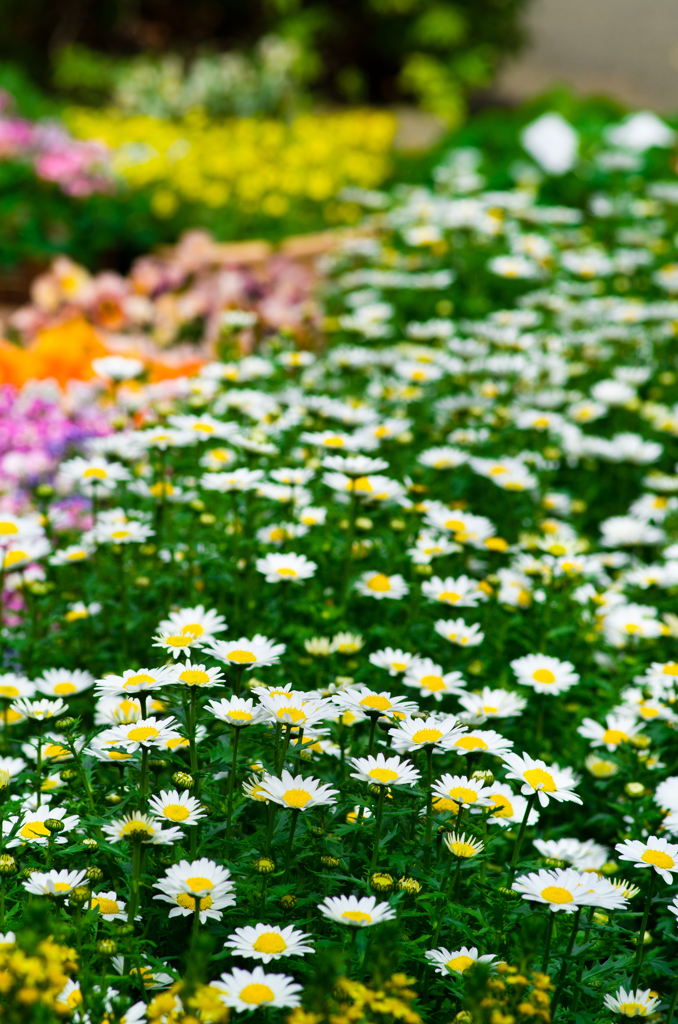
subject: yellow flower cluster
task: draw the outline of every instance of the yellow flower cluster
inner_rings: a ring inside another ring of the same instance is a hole
[[[112,149],[113,170],[133,189],[154,187],[153,208],[157,216],[172,216],[181,201],[204,203],[216,209],[231,202],[246,212],[260,211],[271,217],[282,217],[297,202],[327,203],[345,186],[377,188],[390,172],[390,152],[396,127],[395,116],[388,112],[365,109],[300,115],[288,123],[274,119],[234,118],[220,122],[210,121],[201,110],[194,110],[179,122],[144,116],[127,116],[116,110],[98,111],[86,108],[70,108],[64,117],[75,136],[101,140]]]
[[[479,1005],[480,1017],[464,1011],[457,1016],[457,1024],[471,1024],[472,1020],[481,1019],[486,1024],[527,1024],[532,1019],[543,1024],[549,1024],[551,1019],[550,1008],[550,992],[553,988],[548,975],[535,972],[524,974],[517,967],[501,962],[497,967],[499,977],[489,976],[485,983],[485,991],[481,993]]]
[[[198,985],[193,994],[185,998],[187,1009],[182,1003],[180,996],[184,983],[180,981],[171,986],[170,989],[157,995],[149,1002],[146,1013],[149,1024],[227,1024],[231,1017],[231,1012],[221,1000],[219,990],[209,985]]]
[[[4,1024],[20,1024],[31,1019],[35,1011],[30,1008],[41,1004],[59,1013],[62,1005],[57,1006],[57,999],[77,968],[78,954],[74,949],[58,944],[51,937],[40,942],[34,952],[29,952],[12,943],[0,944],[0,1018]]]
[[[361,1024],[368,1021],[373,1024],[385,1018],[394,1020],[407,1024],[421,1024],[421,1016],[410,1006],[417,997],[417,993],[409,987],[415,980],[402,973],[396,973],[377,989],[373,989],[361,983],[345,978],[339,979],[334,990],[332,1004],[322,1013],[309,1012],[300,1007],[296,1008],[287,1018],[287,1024]]]

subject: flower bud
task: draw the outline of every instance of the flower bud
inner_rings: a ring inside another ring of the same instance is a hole
[[[69,895],[69,902],[77,906],[81,906],[88,902],[91,897],[91,890],[85,886],[79,886],[74,888]]]
[[[10,854],[4,853],[0,855],[0,875],[10,875],[15,873],[18,869],[16,859]]]
[[[130,922],[119,922],[117,929],[118,935],[124,937],[130,935],[134,933],[134,925]]]
[[[89,882],[94,883],[99,882],[104,878],[104,873],[102,869],[96,866],[92,865],[86,869],[86,876]]]
[[[167,761],[163,759],[154,758],[149,760],[148,765],[151,770],[156,771],[160,771],[167,767]]]
[[[63,821],[57,818],[47,818],[44,822],[45,828],[52,834],[57,834],[64,830],[65,826]]]
[[[82,840],[82,844],[88,851],[92,852],[98,849],[98,842],[95,838],[87,837]]]
[[[61,770],[60,775],[61,780],[67,783],[75,782],[79,777],[79,772],[74,768],[65,768]]]
[[[597,924],[604,925],[609,922],[609,916],[603,912],[597,911],[592,914],[592,920]]]
[[[279,901],[280,906],[286,911],[291,911],[295,909],[297,905],[297,897],[291,893],[287,893],[282,896]]]
[[[628,796],[632,799],[639,799],[643,797],[645,793],[645,787],[642,783],[636,782],[630,782],[625,785],[624,790],[627,796]]]
[[[520,899],[520,894],[514,890],[503,886],[499,886],[497,891],[504,896],[515,900]]]
[[[323,868],[330,869],[334,869],[340,866],[340,861],[336,856],[330,855],[325,854],[320,857],[320,863]]]
[[[189,790],[193,788],[196,783],[192,775],[182,771],[178,771],[172,774],[172,782],[178,787]]]
[[[310,825],[308,831],[316,838],[322,838],[325,834],[324,828],[320,825]]]
[[[417,880],[409,876],[402,876],[397,884],[398,891],[403,891],[410,896],[417,896],[422,890],[422,886]]]
[[[113,805],[119,804],[122,800],[122,797],[118,794],[113,792],[105,795],[105,800],[108,804]]]
[[[374,872],[370,877],[370,885],[373,890],[380,893],[387,893],[393,890],[395,883],[394,877],[390,874],[386,872]]]
[[[491,770],[480,770],[480,769],[473,772],[471,778],[485,785],[489,786],[493,784],[495,780],[494,775]]]
[[[457,1013],[454,1019],[454,1024],[473,1024],[473,1015],[468,1011],[464,1010]]]
[[[552,857],[543,858],[543,862],[546,867],[551,868],[564,869],[567,865],[566,861],[558,858]]]
[[[98,955],[106,957],[112,957],[118,952],[118,944],[112,939],[102,939],[96,943],[96,951]]]
[[[276,870],[275,861],[270,857],[266,856],[262,856],[253,862],[252,868],[255,872],[261,874],[269,874]]]
[[[57,729],[61,732],[67,732],[74,726],[76,722],[75,718],[69,716],[58,720],[55,724]]]

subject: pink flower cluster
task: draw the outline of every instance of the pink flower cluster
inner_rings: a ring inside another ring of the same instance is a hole
[[[44,180],[56,183],[66,195],[80,197],[111,190],[113,180],[107,148],[100,143],[89,140],[83,141],[76,139],[61,125],[55,122],[39,123],[13,116],[7,112],[11,105],[11,96],[0,89],[0,160],[30,161],[37,176]]]

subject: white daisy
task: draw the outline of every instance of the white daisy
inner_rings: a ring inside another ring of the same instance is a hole
[[[92,894],[91,901],[91,908],[98,910],[100,916],[106,920],[117,920],[126,921],[127,916],[126,911],[126,902],[119,900],[115,891],[109,891]]]
[[[645,1017],[651,1015],[660,1002],[660,998],[652,995],[650,989],[644,990],[637,989],[626,991],[621,985],[614,995],[606,994],[604,1000],[606,1007],[613,1012],[627,1017]]]
[[[94,677],[88,672],[84,670],[70,670],[63,668],[57,669],[47,669],[35,682],[37,690],[49,696],[65,697],[77,694],[91,687],[94,682]]]
[[[401,574],[389,575],[380,572],[368,571],[361,574],[354,582],[354,589],[363,596],[374,598],[378,600],[387,599],[399,600],[409,593],[409,587]]]
[[[247,669],[266,667],[278,663],[286,648],[286,644],[278,643],[260,634],[256,634],[251,640],[243,637],[233,641],[213,640],[209,643],[208,649],[212,656],[235,667],[243,667]]]
[[[387,648],[374,652],[369,655],[369,661],[373,666],[388,670],[390,676],[396,676],[406,671],[413,663],[416,659],[416,655],[397,649]]]
[[[634,715],[622,713],[618,714],[611,713],[606,716],[606,722],[605,727],[589,717],[584,718],[581,725],[577,728],[577,732],[582,736],[590,740],[590,745],[594,747],[605,746],[608,751],[615,751],[620,744],[627,742],[642,730],[642,723],[638,723]]]
[[[178,790],[164,791],[152,796],[149,801],[149,811],[160,820],[166,820],[178,825],[191,826],[196,824],[204,817],[206,813],[200,801],[196,797],[192,797],[188,791],[178,792]]]
[[[519,683],[532,687],[535,692],[555,695],[565,692],[578,683],[580,678],[571,663],[554,657],[540,654],[530,654],[514,660],[510,664]]]
[[[219,701],[209,701],[204,708],[222,722],[238,728],[254,724],[263,718],[265,710],[261,705],[255,707],[253,698],[244,699],[237,697],[223,698]]]
[[[509,785],[495,782],[488,787],[488,798],[492,807],[492,812],[487,818],[489,824],[498,824],[503,827],[516,823],[520,824],[524,820],[527,802],[524,796],[514,793]],[[528,826],[535,825],[539,818],[539,813],[536,809],[531,808],[527,822]]]
[[[500,719],[521,714],[527,704],[526,700],[513,692],[501,689],[495,689],[485,686],[480,693],[466,692],[458,694],[458,701],[465,711],[460,716],[461,720],[470,724],[481,724],[488,719]]]
[[[488,804],[490,790],[481,781],[463,776],[452,775],[447,773],[433,783],[432,790],[435,802],[436,798],[446,801],[451,800],[459,807],[483,806]],[[438,805],[437,809],[442,809]]]
[[[307,943],[311,936],[289,924],[283,928],[277,925],[260,924],[236,928],[223,945],[231,949],[235,955],[260,960],[266,964],[285,956],[300,956],[314,952],[314,947]]]
[[[653,868],[669,886],[674,882],[673,874],[678,872],[678,845],[669,843],[665,838],[650,836],[646,841],[634,840],[629,840],[616,844],[615,848],[621,860],[630,861],[638,868]]]
[[[435,631],[450,642],[459,646],[466,647],[474,647],[479,645],[483,642],[485,634],[481,630],[479,624],[473,624],[469,625],[461,618],[453,620],[437,620],[434,625]]]
[[[534,839],[533,843],[535,847],[543,857],[565,861],[569,865],[580,871],[597,871],[611,858],[609,849],[591,840],[582,842],[574,838],[562,838],[558,840],[548,840]]]
[[[95,696],[135,695],[147,693],[164,685],[171,680],[170,666],[164,666],[160,668],[140,668],[136,670],[125,670],[121,675],[109,674],[96,681]],[[141,706],[136,702],[137,706]]]
[[[347,689],[331,696],[331,701],[339,707],[342,711],[357,712],[368,715],[378,713],[382,716],[394,718],[406,716],[411,714],[418,710],[417,705],[403,697],[393,696],[386,691],[380,692],[373,690],[365,684],[347,687]]]
[[[350,758],[350,764],[356,771],[351,773],[351,777],[373,784],[382,786],[403,785],[416,785],[420,778],[420,774],[408,760],[402,760],[399,756],[386,757],[381,752],[374,756],[370,756],[363,758]]]
[[[183,834],[180,828],[175,826],[168,829],[163,829],[160,821],[140,812],[134,812],[121,818],[102,826],[102,830],[111,842],[115,843],[124,840],[139,840],[142,844],[167,845],[184,839]]]
[[[178,664],[168,667],[168,681],[198,690],[224,685],[224,678],[222,670],[218,667],[210,667],[187,660],[184,664]]]
[[[183,608],[175,612],[171,612],[167,618],[158,623],[157,632],[161,634],[189,633],[198,639],[200,638],[207,639],[227,629],[225,618],[217,613],[215,609],[206,610],[202,604],[192,608]]]
[[[564,869],[542,870],[519,876],[514,882],[512,888],[527,900],[548,905],[549,909],[554,912],[563,911],[570,914],[582,906],[594,906],[613,910],[625,907],[628,901],[607,879],[597,878],[590,872],[581,872],[571,868]]]
[[[276,776],[265,775],[261,783],[262,790],[270,800],[288,809],[306,811],[316,806],[329,805],[334,805],[339,792],[311,777],[293,776],[288,770],[283,770],[280,780]]]
[[[399,754],[429,746],[438,747],[449,750],[465,730],[453,715],[441,715],[433,714],[424,719],[406,718],[399,722],[398,727],[389,731],[392,746]]]
[[[304,556],[292,553],[271,553],[256,560],[256,568],[265,578],[266,582],[272,583],[293,582],[299,583],[314,576],[318,565]]]
[[[451,973],[462,974],[476,963],[484,963],[491,964],[498,959],[496,955],[488,954],[479,957],[477,947],[468,948],[464,946],[458,950],[450,951],[444,947],[427,951],[425,955],[426,959],[436,965],[436,972],[447,977]]]
[[[302,987],[287,975],[274,973],[266,974],[261,966],[257,966],[251,971],[234,967],[230,973],[223,973],[218,981],[212,981],[211,986],[221,990],[221,998],[224,1004],[239,1012],[250,1011],[267,1006],[282,1008],[299,1006]]]
[[[46,872],[32,871],[29,878],[23,881],[24,888],[30,893],[40,895],[64,896],[83,884],[87,876],[86,870],[71,871],[63,870],[51,870]]]
[[[475,607],[480,602],[487,600],[487,593],[479,587],[478,581],[463,575],[457,578],[449,577],[442,579],[436,576],[424,581],[421,588],[423,595],[432,601],[437,601],[457,607]]]
[[[318,907],[323,916],[338,923],[354,927],[369,927],[395,918],[395,909],[386,902],[378,903],[375,896],[356,897],[343,895],[336,897],[327,897]]]
[[[511,770],[507,773],[507,778],[514,778],[522,783],[522,793],[527,796],[536,792],[541,805],[546,806],[551,798],[557,801],[571,801],[582,804],[581,798],[572,791],[579,781],[569,768],[561,769],[557,764],[547,765],[544,761],[532,758],[524,752],[522,756],[513,753],[503,755],[504,764]]]
[[[436,664],[429,658],[417,658],[409,667],[403,679],[404,685],[419,690],[422,697],[432,696],[439,702],[444,695],[457,695],[467,684],[459,671],[444,673],[442,667]]]

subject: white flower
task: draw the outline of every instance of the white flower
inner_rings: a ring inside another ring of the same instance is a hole
[[[111,842],[115,843],[124,840],[138,840],[144,844],[161,845],[167,845],[184,839],[180,827],[173,827],[163,830],[158,820],[140,812],[134,812],[101,827],[103,831]]]
[[[168,682],[190,687],[200,690],[219,686],[224,684],[224,678],[221,669],[217,667],[210,667],[187,660],[184,664],[179,663],[168,667]]]
[[[654,802],[660,807],[673,812],[678,810],[678,776],[670,776],[659,784],[656,789],[653,798]],[[2,761],[0,761],[0,768],[3,767]]]
[[[58,717],[67,710],[67,705],[62,699],[52,700],[44,699],[36,701],[25,698],[20,698],[12,703],[11,709],[21,715],[33,720],[41,721],[45,721],[51,718]]]
[[[41,677],[36,680],[35,685],[39,692],[52,696],[62,697],[69,696],[82,692],[92,686],[95,678],[88,672],[84,670],[70,670],[63,668],[57,669],[48,669],[44,671]]]
[[[607,879],[597,878],[590,872],[581,872],[571,868],[564,869],[542,870],[519,876],[514,882],[512,888],[523,896],[525,900],[546,904],[552,912],[562,911],[570,913],[583,906],[594,906],[613,910],[625,907],[628,902]]]
[[[286,644],[279,644],[260,634],[256,634],[251,640],[243,637],[233,641],[213,640],[209,643],[208,648],[213,657],[237,667],[243,666],[247,669],[266,667],[278,663],[286,648]]]
[[[97,681],[95,692],[96,696],[109,696],[146,694],[168,683],[172,678],[169,665],[164,667],[151,669],[145,668],[140,668],[136,670],[126,670],[120,675],[110,674]]]
[[[436,965],[436,973],[447,976],[451,973],[462,974],[476,963],[485,963],[489,964],[498,959],[496,955],[487,954],[479,957],[477,947],[468,948],[464,946],[452,952],[445,947],[426,951],[425,958]]]
[[[110,379],[117,382],[131,379],[140,375],[144,370],[144,364],[141,360],[117,355],[110,355],[92,360],[91,366],[97,376]]]
[[[130,473],[125,467],[118,463],[111,463],[100,457],[88,459],[77,457],[61,464],[60,471],[64,476],[78,483],[84,494],[91,495],[98,492],[114,490],[119,484],[130,479]]]
[[[222,990],[221,998],[224,1004],[240,1012],[256,1010],[260,1006],[265,1008],[269,1006],[281,1008],[300,1006],[301,985],[295,983],[293,978],[283,974],[266,974],[261,966],[256,966],[252,971],[244,970],[233,966],[232,973],[223,973],[218,981],[213,981],[210,986]]]
[[[112,746],[122,747],[127,753],[132,754],[141,748],[163,747],[168,741],[180,738],[180,734],[174,730],[175,718],[170,718],[162,720],[154,717],[149,717],[132,723],[115,726],[106,732],[107,742]]]
[[[559,802],[564,801],[582,803],[581,798],[572,791],[579,781],[569,768],[561,769],[557,764],[547,765],[544,761],[532,758],[524,752],[522,756],[512,753],[504,754],[503,761],[511,769],[507,774],[507,778],[514,778],[523,783],[522,792],[526,797],[536,792],[541,805],[546,806],[551,798]]]
[[[232,894],[235,885],[230,879],[230,870],[204,857],[191,862],[184,860],[168,868],[165,874],[153,887],[161,891],[153,898],[172,904],[173,908],[169,914],[170,919],[177,916],[190,916],[198,910],[201,923],[205,923],[209,919],[220,920],[224,909],[235,905],[235,898]]]
[[[106,920],[117,920],[126,921],[127,916],[126,911],[126,902],[118,899],[117,894],[113,891],[92,894],[91,901],[91,908],[98,910],[99,914]]]
[[[44,802],[40,807],[31,809],[30,806],[25,807],[20,818],[15,817],[7,819],[3,824],[3,834],[11,832],[18,821],[19,826],[13,838],[8,841],[6,845],[10,848],[26,843],[42,846],[47,846],[50,840],[50,832],[45,825],[46,820],[52,818],[60,820],[63,825],[63,829],[53,835],[52,841],[59,844],[64,844],[68,842],[67,834],[79,825],[81,819],[76,815],[67,815],[65,808],[51,807]]]
[[[646,841],[634,840],[626,840],[622,843],[616,844],[615,848],[621,860],[630,861],[638,868],[653,868],[669,886],[674,882],[673,873],[678,873],[678,845],[669,843],[665,838],[650,836]]]
[[[414,785],[420,780],[420,774],[408,760],[402,760],[399,756],[386,757],[380,752],[375,756],[369,756],[362,758],[350,758],[350,765],[357,770],[351,773],[351,777],[373,784],[381,786],[404,785]]]
[[[177,789],[172,791],[163,791],[150,797],[149,802],[149,810],[156,818],[169,821],[176,824],[190,826],[197,824],[205,815],[205,811],[200,801],[185,791],[180,794]]]
[[[85,881],[87,874],[86,870],[72,871],[65,869],[59,871],[55,870],[45,872],[33,871],[28,879],[23,882],[25,888],[29,893],[40,895],[65,896]]]
[[[428,658],[416,658],[410,666],[403,679],[404,685],[419,690],[422,697],[432,696],[439,702],[444,695],[452,694],[456,695],[467,685],[459,671],[444,673],[441,667]]]
[[[643,990],[638,989],[626,991],[621,985],[614,995],[606,994],[604,1000],[606,1007],[616,1013],[630,1017],[645,1017],[653,1013],[660,1002],[660,998],[651,996],[651,989]]]
[[[488,799],[493,809],[487,820],[491,824],[499,824],[502,828],[514,823],[522,824],[527,806],[527,801],[522,795],[516,794],[512,791],[511,787],[506,784],[494,782],[488,789]],[[539,813],[536,809],[531,808],[527,822],[528,826],[532,826],[538,821]]]
[[[668,148],[672,146],[676,133],[662,120],[655,113],[648,111],[640,111],[628,116],[618,124],[609,126],[605,131],[606,140],[614,146],[639,152],[643,152],[652,147]]]
[[[472,724],[481,724],[488,719],[499,719],[521,714],[528,703],[524,698],[508,690],[495,689],[485,686],[480,693],[468,692],[463,692],[458,695],[458,700],[464,711],[460,716],[462,721]]]
[[[372,689],[364,684],[348,687],[347,689],[332,695],[331,700],[343,711],[356,711],[362,714],[374,714],[379,713],[380,716],[397,717],[402,717],[418,710],[417,705],[401,696],[393,696],[386,691],[380,692]]]
[[[337,790],[332,789],[330,785],[324,785],[312,777],[305,778],[301,775],[293,776],[288,770],[283,770],[281,778],[269,775],[265,775],[261,782],[262,792],[271,800],[287,809],[305,811],[319,805],[332,805],[336,803]]]
[[[459,646],[466,647],[474,647],[479,645],[483,642],[485,635],[481,630],[479,624],[473,624],[469,625],[461,618],[453,620],[445,620],[441,619],[436,621],[434,627],[436,632],[450,642]]]
[[[317,907],[325,917],[338,923],[354,927],[367,927],[385,922],[395,918],[395,910],[386,902],[378,903],[375,896],[356,897],[343,895],[336,897],[328,897]]]
[[[255,706],[252,698],[245,699],[234,696],[230,698],[223,698],[219,701],[211,701],[205,705],[205,709],[217,719],[235,727],[241,728],[255,723],[261,720],[265,712],[264,708],[260,706]]]
[[[401,574],[389,575],[380,572],[369,571],[363,573],[355,580],[354,585],[357,592],[363,596],[370,597],[380,600],[385,598],[399,600],[409,593],[409,587]]]
[[[406,671],[416,659],[416,656],[398,649],[388,648],[374,652],[369,655],[369,662],[376,667],[382,668],[388,670],[390,676],[394,677]]]
[[[200,642],[192,633],[170,633],[157,634],[153,639],[153,646],[158,647],[170,654],[176,659],[182,655],[188,656],[191,649],[202,646]]]
[[[457,578],[448,577],[443,580],[436,576],[422,583],[422,594],[432,601],[438,601],[458,607],[474,607],[480,602],[487,600],[487,594],[479,588],[478,581],[463,575]]]
[[[466,731],[450,744],[450,749],[454,749],[458,755],[486,753],[501,757],[511,750],[514,741],[506,739],[494,730],[482,730],[477,729]]]
[[[580,678],[571,663],[554,657],[541,654],[530,654],[513,660],[510,664],[519,683],[530,686],[538,693],[546,693],[555,695],[565,692],[578,683]]]
[[[36,685],[23,676],[12,672],[0,674],[0,698],[6,699],[23,698],[32,698],[36,691]]]
[[[582,723],[577,730],[580,735],[590,740],[590,745],[595,748],[604,745],[608,751],[614,751],[621,743],[628,742],[630,738],[640,732],[643,724],[638,723],[635,714],[623,713],[606,715],[606,725],[604,726],[587,717],[583,719]]]
[[[292,553],[286,554],[272,553],[256,560],[256,570],[264,575],[266,582],[272,583],[289,582],[300,582],[314,576],[318,565],[304,556]]]
[[[451,800],[459,807],[483,806],[488,804],[489,798],[489,788],[485,787],[481,781],[463,776],[444,774],[441,778],[435,781],[432,788],[434,803],[440,809],[448,809],[436,804],[435,797],[445,802]]]
[[[170,614],[167,619],[162,620],[157,627],[157,632],[161,634],[177,634],[188,633],[199,639],[207,640],[216,634],[222,632],[227,628],[225,618],[213,609],[206,610],[202,604],[192,608],[184,608]]]
[[[260,960],[266,964],[285,956],[300,956],[314,952],[314,947],[308,943],[310,936],[290,925],[283,928],[277,925],[259,924],[255,926],[248,926],[237,928],[224,943],[225,947],[231,949],[235,955]]]
[[[558,840],[545,840],[537,839],[533,841],[535,847],[543,857],[565,861],[569,865],[580,871],[598,871],[609,859],[609,849],[591,840],[582,842],[574,838],[563,838]]]
[[[429,746],[441,747],[445,749],[450,749],[454,743],[464,732],[464,728],[459,726],[458,720],[452,715],[447,716],[434,714],[429,716],[424,721],[420,718],[406,718],[399,722],[398,727],[389,731],[392,746],[399,754]]]
[[[546,113],[530,123],[521,133],[520,140],[523,147],[546,172],[553,175],[561,175],[572,169],[576,161],[579,142],[578,132],[558,113]]]

